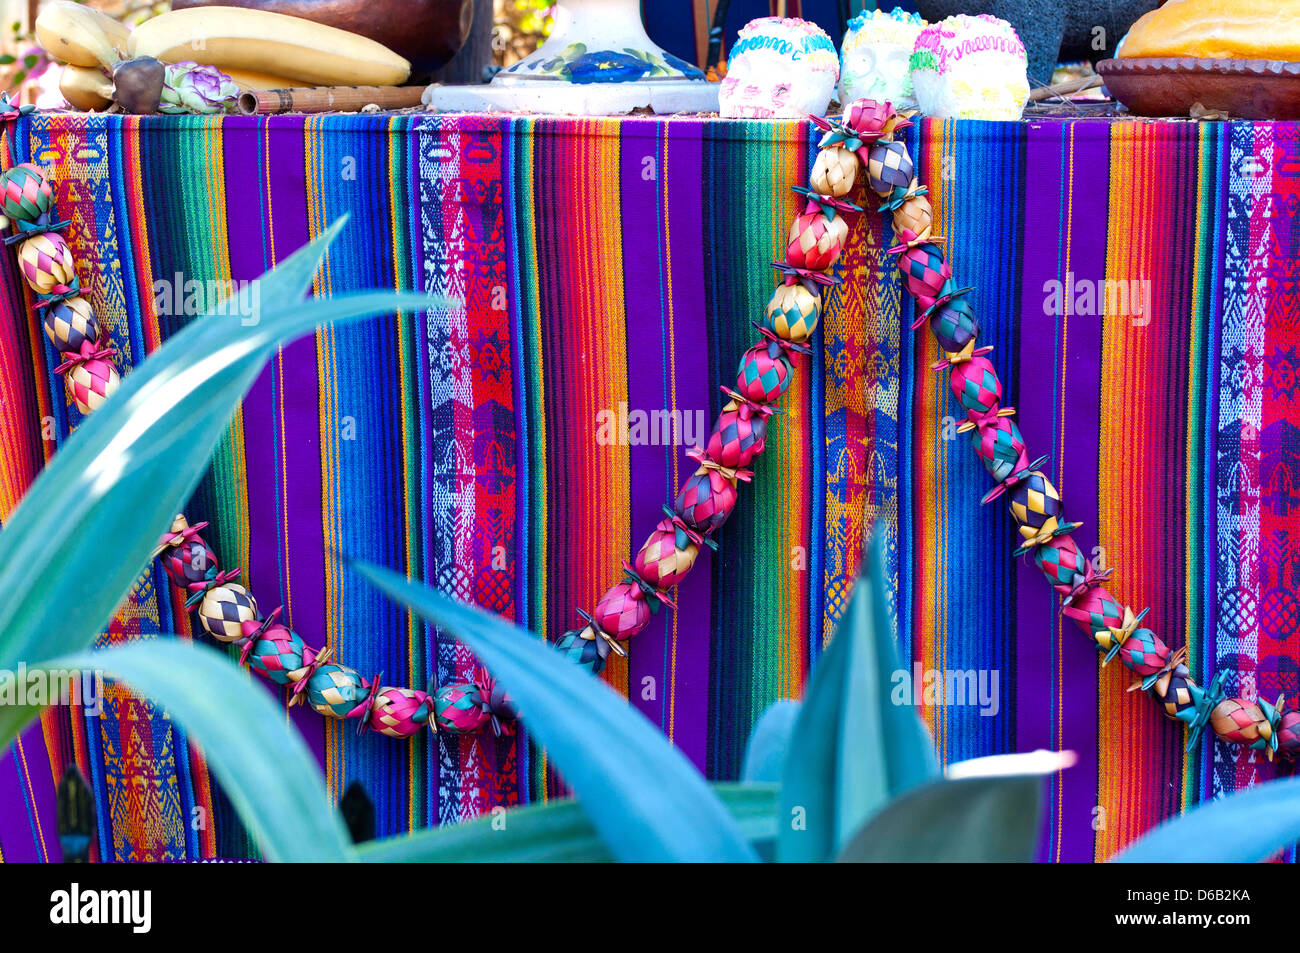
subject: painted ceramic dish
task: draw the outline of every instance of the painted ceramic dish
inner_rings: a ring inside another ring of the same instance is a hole
[[[1136,115],[1187,117],[1195,104],[1225,112],[1232,118],[1271,120],[1300,120],[1300,62],[1230,59],[1171,58],[1125,58],[1102,60],[1096,67],[1111,94]]]

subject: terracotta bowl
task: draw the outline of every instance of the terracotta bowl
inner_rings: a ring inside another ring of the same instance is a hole
[[[1187,117],[1194,104],[1225,112],[1232,118],[1271,120],[1300,120],[1300,62],[1253,60],[1221,60],[1190,58],[1134,58],[1103,59],[1096,67],[1111,94],[1136,115]]]
[[[299,17],[356,33],[371,38],[412,62],[412,81],[425,80],[454,56],[467,40],[473,21],[473,0],[173,0],[173,9],[219,6],[253,8]]]

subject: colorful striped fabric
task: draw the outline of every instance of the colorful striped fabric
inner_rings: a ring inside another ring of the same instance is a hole
[[[251,392],[186,515],[214,523],[210,540],[227,565],[243,567],[264,610],[283,602],[293,628],[368,674],[416,687],[471,671],[471,654],[384,601],[341,563],[339,553],[377,560],[556,638],[594,604],[689,471],[681,443],[702,443],[774,282],[772,269],[816,149],[813,130],[798,124],[685,119],[572,120],[414,115],[203,119],[46,116],[22,121],[19,158],[52,165],[84,284],[127,361],[138,361],[230,282],[251,279],[346,214],[351,220],[316,284],[320,295],[371,287],[416,288],[464,299],[464,307],[322,330],[283,350]],[[1171,646],[1187,642],[1198,678],[1229,668],[1228,693],[1274,697],[1298,690],[1295,530],[1297,247],[1289,222],[1300,196],[1295,126],[1077,121],[1009,124],[925,121],[908,134],[955,272],[971,295],[1032,455],[1045,454],[1080,543],[1118,571],[1111,592],[1135,605]],[[797,695],[844,608],[869,526],[883,525],[909,685],[930,670],[980,672],[994,699],[922,709],[945,761],[1041,747],[1076,749],[1081,764],[1050,784],[1043,859],[1102,860],[1171,813],[1276,772],[1252,753],[1213,743],[1187,758],[1182,736],[1069,626],[1031,561],[1012,558],[1017,539],[1001,504],[978,505],[990,482],[957,425],[927,330],[911,331],[879,215],[857,220],[813,358],[803,360],[738,510],[677,596],[606,676],[713,778],[735,778],[752,723],[773,699]],[[102,717],[54,712],[24,746],[25,762],[0,761],[0,848],[8,859],[49,856],[52,774],[77,762],[100,798],[100,858],[239,857],[253,850],[198,754],[160,713],[116,689]],[[424,737],[408,746],[297,710],[290,715],[319,756],[334,796],[358,779],[375,802],[382,836],[561,793],[563,781],[526,739]],[[78,416],[60,399],[49,352],[7,273],[0,380],[19,388],[0,435],[22,455],[3,464],[2,518],[41,463],[40,416],[64,435]],[[102,641],[192,632],[155,573]]]

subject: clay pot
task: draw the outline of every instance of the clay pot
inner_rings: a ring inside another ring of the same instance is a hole
[[[252,8],[303,18],[363,35],[380,43],[412,62],[412,81],[424,80],[454,57],[468,38],[473,21],[473,0],[173,0],[172,9],[219,6]]]

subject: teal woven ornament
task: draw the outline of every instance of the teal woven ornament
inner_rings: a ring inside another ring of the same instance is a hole
[[[0,211],[15,224],[25,237],[30,233],[47,227],[56,215],[55,199],[52,187],[40,169],[28,162],[11,168],[0,175]]]
[[[767,342],[761,342],[748,349],[742,357],[738,370],[737,389],[742,396],[757,404],[766,404],[776,401],[788,387],[792,377],[792,367],[784,352]]]
[[[1185,650],[1180,650],[1173,664],[1159,675],[1150,689],[1151,696],[1161,705],[1167,717],[1185,723],[1189,728],[1187,751],[1193,750],[1198,744],[1215,708],[1224,698],[1222,686],[1226,672],[1220,671],[1208,688],[1203,689],[1194,681],[1182,659],[1185,655]],[[1261,707],[1268,704],[1261,701]]]
[[[308,677],[306,689],[307,703],[321,715],[341,719],[349,717],[369,696],[369,685],[361,675],[350,667],[338,663],[328,662],[321,665]]]
[[[591,626],[587,626],[579,630],[566,631],[554,644],[554,648],[574,664],[586,669],[593,675],[599,675],[605,668],[610,650],[609,642],[596,636]]]
[[[456,734],[466,734],[478,731],[490,722],[491,716],[485,707],[481,691],[477,685],[467,682],[457,682],[440,687],[434,694],[433,707],[437,729]]]
[[[989,473],[995,480],[1004,481],[1026,464],[1026,450],[1023,438],[1014,420],[1007,418],[997,418],[991,425],[976,429],[972,435],[972,444]]]

